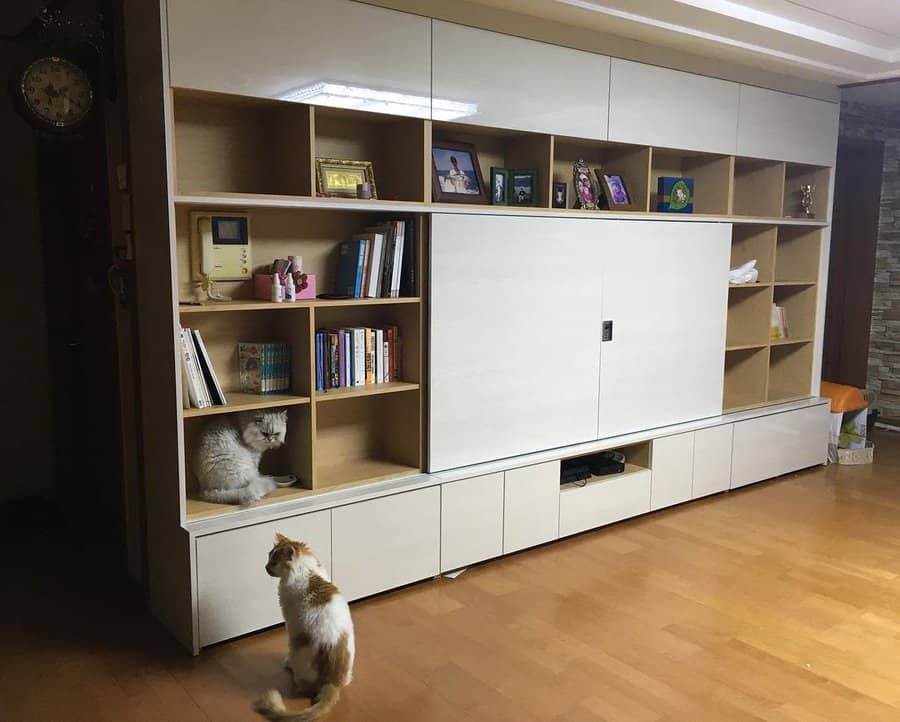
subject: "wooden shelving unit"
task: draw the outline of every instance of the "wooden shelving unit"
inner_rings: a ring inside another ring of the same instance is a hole
[[[605,174],[620,175],[626,182],[626,187],[634,206],[632,210],[648,212],[650,208],[650,182],[651,148],[642,146],[633,146],[597,141],[556,136],[553,142],[553,182],[566,182],[567,188],[568,207],[572,208],[576,197],[573,185],[573,163],[583,159],[590,169],[601,168]]]

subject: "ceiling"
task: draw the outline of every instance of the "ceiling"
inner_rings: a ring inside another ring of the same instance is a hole
[[[900,77],[900,0],[474,0],[479,3],[589,28],[700,55],[753,65],[770,70],[810,79],[840,84],[858,83]]]

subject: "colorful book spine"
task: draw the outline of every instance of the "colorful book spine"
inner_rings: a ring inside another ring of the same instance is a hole
[[[347,328],[318,330],[315,335],[315,379],[317,391],[391,382],[399,379],[399,331],[395,325],[385,328]]]

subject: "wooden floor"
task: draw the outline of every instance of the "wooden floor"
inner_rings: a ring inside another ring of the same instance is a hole
[[[355,681],[329,719],[333,722],[623,722],[767,720],[867,722],[900,720],[900,434],[880,434],[874,467],[833,467],[803,473],[645,517],[470,569],[458,579],[429,582],[354,605],[358,654]],[[275,629],[208,650],[195,660],[184,655],[128,597],[105,586],[101,575],[90,576],[87,593],[72,579],[78,568],[31,552],[4,575],[0,648],[0,719],[21,722],[239,721],[259,719],[248,710],[251,699],[266,686],[289,687],[279,665],[286,643],[284,632]]]

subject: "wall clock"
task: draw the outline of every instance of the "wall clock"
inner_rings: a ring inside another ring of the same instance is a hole
[[[65,132],[78,126],[88,117],[93,104],[93,88],[89,76],[80,66],[69,60],[58,56],[50,55],[33,60],[21,72],[14,89],[19,105],[27,119],[38,128],[59,132]]]

